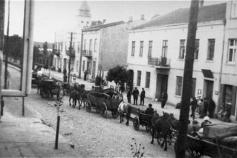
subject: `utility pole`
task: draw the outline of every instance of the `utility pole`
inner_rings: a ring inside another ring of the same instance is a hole
[[[82,59],[83,45],[83,28],[81,31],[81,44],[80,55],[79,68],[79,78],[81,78],[81,71]]]
[[[182,94],[181,107],[179,121],[180,121],[180,125],[179,132],[176,144],[175,145],[175,150],[176,158],[184,158],[185,156],[186,144],[185,146],[187,139],[187,133],[189,118],[189,112],[190,100],[192,89],[192,82],[193,64],[194,58],[195,44],[197,25],[198,16],[199,4],[199,0],[192,0],[189,15],[188,33],[187,40],[186,52],[184,72],[183,79],[183,87]]]
[[[4,49],[5,57],[5,69],[4,84],[4,89],[7,89],[8,82],[7,84],[8,76],[8,69],[7,71],[8,67],[8,59],[9,47],[8,49],[9,45],[9,32],[10,16],[10,0],[8,0],[8,15],[7,30],[7,35]]]
[[[70,40],[69,53],[69,57],[68,70],[68,83],[70,83],[70,75],[71,63],[72,49],[72,44],[73,36],[73,32],[71,32],[70,35]]]
[[[3,59],[3,55],[4,39],[4,25],[5,9],[5,0],[0,0],[0,75],[2,75],[2,69]],[[0,122],[1,120],[1,114],[3,109],[2,108],[3,104],[2,103],[2,92],[1,94],[2,88],[2,84],[0,84],[0,102],[1,106],[0,111]],[[0,76],[0,83],[2,83],[2,79]]]

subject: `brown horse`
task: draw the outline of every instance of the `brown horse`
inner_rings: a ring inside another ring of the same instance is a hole
[[[156,133],[157,139],[157,141],[159,145],[163,148],[164,145],[165,152],[167,149],[167,139],[171,137],[171,133],[172,133],[171,129],[171,125],[169,120],[170,116],[169,114],[165,113],[162,114],[164,115],[160,117],[157,112],[154,112],[154,114],[151,121],[152,125],[152,139],[151,144],[155,143],[154,142],[154,138]],[[163,142],[161,143],[160,141],[163,137]]]

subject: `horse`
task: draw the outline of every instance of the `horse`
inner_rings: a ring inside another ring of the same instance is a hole
[[[163,116],[160,117],[157,112],[154,112],[153,116],[151,120],[152,126],[152,137],[151,144],[155,143],[154,142],[155,133],[157,136],[157,141],[159,145],[163,148],[164,145],[164,151],[167,151],[167,138],[171,136],[172,131],[171,130],[171,125],[169,121],[169,114],[163,113]],[[163,142],[161,144],[160,139],[163,138]]]
[[[121,101],[118,107],[118,110],[120,118],[120,123],[121,123],[124,121],[123,118],[125,115],[127,120],[126,124],[128,127],[129,123],[129,119],[131,114],[131,106],[123,101]]]
[[[76,105],[78,98],[78,85],[76,84],[72,85],[74,86],[70,85],[69,96],[69,106],[71,106],[71,99],[73,102],[72,107],[75,108],[76,106]]]

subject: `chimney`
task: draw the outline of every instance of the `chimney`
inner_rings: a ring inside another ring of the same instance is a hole
[[[140,20],[145,20],[144,14],[142,14]]]
[[[199,3],[199,8],[203,7],[204,5],[204,0],[200,0]]]
[[[130,16],[128,22],[133,22],[133,18],[134,17]]]
[[[103,19],[103,24],[105,24],[106,20],[107,19]]]

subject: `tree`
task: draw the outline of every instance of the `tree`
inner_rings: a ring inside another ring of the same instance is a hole
[[[126,69],[127,68],[125,68],[122,66],[117,66],[109,70],[107,75],[106,80],[112,82],[110,81],[114,81],[117,85],[117,83],[122,83],[122,84],[128,81],[128,73]]]

